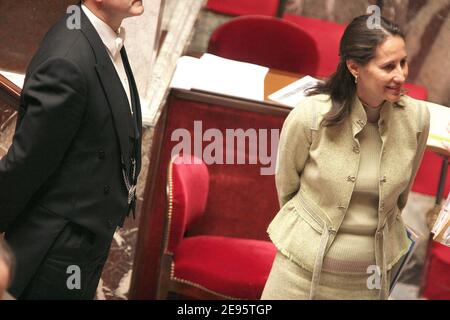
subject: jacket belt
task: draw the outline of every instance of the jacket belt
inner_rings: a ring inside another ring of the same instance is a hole
[[[316,255],[313,270],[309,299],[314,299],[316,294],[317,288],[320,283],[320,279],[324,257],[328,242],[331,236],[336,234],[337,230],[333,229],[330,218],[323,212],[317,212],[314,207],[300,191],[297,195],[299,200],[295,205],[300,205],[299,211],[302,212],[306,211],[314,221],[315,221],[322,227],[322,234],[318,251]],[[379,273],[377,269],[378,276],[381,276],[380,299],[384,300],[388,298],[390,290],[387,275],[387,268],[385,244],[385,239],[387,235],[388,228],[386,227],[387,215],[386,215],[381,226],[376,233],[375,238],[375,257],[377,266],[381,266]]]
[[[387,234],[388,228],[386,227],[387,215],[384,220],[381,228],[376,232],[375,239],[375,252],[376,264],[381,268],[379,276],[381,276],[380,299],[384,300],[388,299],[389,295],[390,284],[388,282],[387,271],[387,267],[385,241]]]
[[[309,299],[312,300],[315,298],[316,291],[319,284],[321,275],[323,262],[327,245],[331,235],[336,234],[336,232],[331,225],[331,221],[327,215],[322,212],[318,213],[313,206],[299,191],[298,196],[299,201],[295,203],[296,206],[299,205],[302,207],[297,209],[301,212],[307,212],[311,218],[315,221],[321,226],[322,230],[322,234],[320,242],[318,251],[316,255],[313,270]]]

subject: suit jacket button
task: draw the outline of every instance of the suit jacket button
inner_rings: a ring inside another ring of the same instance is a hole
[[[104,188],[104,192],[105,194],[109,194],[111,190],[111,187],[109,185],[105,185]]]
[[[100,159],[104,159],[105,157],[105,151],[101,149],[98,151],[98,158]]]

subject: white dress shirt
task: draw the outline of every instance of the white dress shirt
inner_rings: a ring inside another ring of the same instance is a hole
[[[99,18],[87,7],[83,3],[82,9],[96,30],[105,46],[112,61],[119,77],[128,99],[131,114],[133,114],[131,99],[130,88],[128,80],[121,56],[120,51],[123,45],[125,38],[125,29],[121,26],[116,32],[107,24]]]

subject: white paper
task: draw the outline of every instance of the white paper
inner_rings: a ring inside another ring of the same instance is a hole
[[[204,54],[200,59],[202,66],[202,77],[197,77],[195,82],[193,88],[232,96],[261,101],[264,101],[264,80],[269,68],[253,64],[227,59],[209,54]]]
[[[178,59],[175,72],[170,85],[171,88],[176,88],[189,90],[192,88],[192,84],[196,82],[195,78],[202,73],[200,59],[193,57],[187,56],[183,56]]]
[[[16,85],[17,86],[22,89],[23,87],[25,76],[24,74],[21,74],[0,70],[0,74],[1,74]]]
[[[314,86],[321,82],[321,80],[314,78],[310,76],[306,76],[302,78],[275,92],[270,95],[269,98],[270,99],[277,102],[291,107],[295,107],[301,100],[305,98],[305,90]]]
[[[434,234],[433,240],[439,237],[440,235],[440,238],[448,238],[448,231],[443,229],[446,228],[450,229],[449,223],[450,221],[450,193],[442,207],[434,225],[431,232]],[[450,243],[445,243],[446,245],[450,245]]]
[[[442,142],[445,141],[450,143],[450,134],[447,130],[447,127],[450,121],[450,108],[445,106],[429,102],[426,103],[430,112],[430,131],[428,139],[427,144],[441,148],[443,147]]]
[[[194,89],[243,98],[260,101],[264,101],[264,80],[269,68],[247,63],[223,58],[209,54],[205,54],[199,59],[188,57],[182,57],[178,60],[176,70],[173,79],[171,83],[171,87],[189,90]]]

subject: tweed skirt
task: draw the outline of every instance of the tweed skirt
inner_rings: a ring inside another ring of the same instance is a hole
[[[292,261],[280,252],[278,252],[273,263],[270,273],[261,297],[262,300],[304,300],[309,299],[309,294],[311,286],[312,273]],[[317,289],[315,299],[322,300],[378,300],[380,291],[377,289],[369,289],[366,282],[371,274],[361,274],[333,273],[322,271],[320,279],[320,283]],[[388,270],[388,282],[391,274]]]

